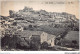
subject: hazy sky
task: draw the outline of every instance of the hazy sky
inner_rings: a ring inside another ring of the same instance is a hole
[[[35,10],[40,10],[41,9],[45,10],[49,12],[65,12],[76,15],[77,18],[79,18],[79,4],[78,0],[26,0],[28,1],[25,0],[21,1],[17,1],[13,0],[15,1],[2,1],[1,4],[1,15],[5,16],[9,16],[9,10],[12,10],[17,11],[24,8],[25,6],[30,7],[31,7]]]

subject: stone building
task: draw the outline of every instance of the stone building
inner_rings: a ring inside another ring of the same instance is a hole
[[[21,32],[19,37],[25,41],[28,40],[30,40],[38,43],[41,44],[44,42],[47,42],[50,46],[54,46],[55,44],[54,45],[55,36],[42,31],[35,31],[23,30],[25,31]]]

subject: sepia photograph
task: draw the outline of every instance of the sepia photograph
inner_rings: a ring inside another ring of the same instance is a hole
[[[79,1],[77,0],[28,0],[24,1],[26,0],[16,1],[17,0],[7,1],[3,0],[2,2],[1,0],[0,21],[0,49],[1,47],[0,51],[79,51]]]

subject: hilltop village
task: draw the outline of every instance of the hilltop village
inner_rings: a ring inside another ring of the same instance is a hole
[[[54,12],[48,12],[44,10],[38,10],[40,11],[32,10],[34,9],[28,7],[24,7],[24,9],[22,10],[16,11],[18,12],[11,10],[9,12],[10,16],[1,16],[0,19],[1,17],[0,21],[1,29],[0,28],[1,32],[1,44],[2,50],[7,49],[7,50],[14,49],[32,50],[44,50],[42,49],[51,50],[74,50],[79,48],[79,20],[75,17],[77,16],[64,12],[60,13]],[[66,49],[69,48],[71,49]],[[65,47],[67,48],[64,48]]]

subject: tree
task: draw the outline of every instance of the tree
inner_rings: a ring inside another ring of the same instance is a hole
[[[42,49],[47,49],[48,47],[48,43],[46,41],[42,43],[41,46]]]
[[[14,22],[13,25],[16,26],[17,26],[17,22]]]
[[[32,25],[29,25],[29,28],[32,28]]]
[[[40,44],[37,42],[31,41],[30,44],[30,49],[33,50],[39,50],[40,48]]]
[[[19,43],[20,40],[21,39],[16,36],[10,37],[10,35],[6,36],[6,34],[1,40],[1,46],[4,47],[8,46],[8,49],[15,48],[18,46],[15,44]],[[6,48],[5,47],[5,49],[6,49]]]
[[[14,14],[12,10],[9,10],[9,14],[11,18],[14,17]]]

